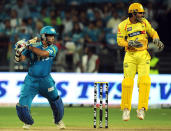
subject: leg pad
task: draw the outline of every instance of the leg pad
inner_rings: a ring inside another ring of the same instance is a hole
[[[145,108],[146,112],[148,109],[148,103],[150,90],[151,84],[151,80],[149,76],[143,76],[138,79],[139,94],[139,98],[138,109]]]
[[[16,106],[17,114],[20,120],[26,124],[32,125],[34,122],[34,120],[33,120],[29,110],[27,106],[22,106],[18,104]]]
[[[62,120],[64,113],[64,106],[61,98],[59,96],[55,101],[51,101],[49,102],[52,110],[53,112],[54,120],[56,121],[54,121],[56,125],[60,120]]]
[[[123,109],[128,108],[130,111],[131,109],[131,104],[132,98],[132,94],[134,82],[133,78],[124,78],[122,82],[122,93],[121,106],[121,110],[125,110]]]

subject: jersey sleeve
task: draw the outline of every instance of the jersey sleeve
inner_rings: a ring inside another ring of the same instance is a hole
[[[153,38],[151,39],[155,39],[155,38],[159,39],[159,37],[157,31],[154,30],[151,25],[148,21],[149,20],[144,19],[146,20],[144,21],[146,26],[146,30],[147,32],[150,36],[151,37]]]
[[[57,46],[53,45],[52,45],[46,50],[49,52],[49,56],[54,57],[55,57],[58,50]]]
[[[126,36],[126,28],[125,30],[126,26],[125,28],[126,25],[122,23],[121,22],[118,26],[117,38],[117,42],[119,46],[123,46],[124,47],[128,46],[128,43],[125,38]]]

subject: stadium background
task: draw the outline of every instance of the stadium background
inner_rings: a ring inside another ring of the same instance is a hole
[[[165,49],[161,52],[155,49],[149,38],[149,50],[154,52],[159,61],[157,68],[160,74],[152,75],[152,83],[150,97],[150,107],[155,107],[170,108],[171,102],[171,52],[171,46],[169,45],[171,42],[170,32],[171,28],[171,0],[138,0],[134,1],[124,0],[34,0],[1,0],[0,3],[0,82],[0,116],[3,116],[0,122],[2,129],[7,126],[6,122],[14,116],[18,123],[13,124],[9,122],[8,126],[12,128],[17,127],[21,125],[16,117],[14,106],[18,100],[19,90],[23,84],[23,80],[27,70],[27,62],[18,64],[13,61],[14,55],[14,44],[19,40],[24,38],[29,39],[38,35],[41,28],[46,25],[54,26],[58,33],[56,45],[58,46],[59,52],[53,65],[52,71],[59,93],[63,97],[66,108],[66,115],[68,112],[68,107],[77,105],[82,106],[93,105],[93,81],[106,81],[110,83],[111,87],[111,92],[109,92],[109,102],[110,106],[119,107],[120,102],[122,73],[122,64],[124,53],[124,49],[117,46],[116,40],[117,26],[121,21],[127,17],[127,10],[130,3],[135,2],[142,2],[146,12],[145,16],[157,31],[161,40],[165,45]],[[85,52],[85,47],[91,47],[95,53],[99,56],[100,63],[98,73],[80,73],[77,68],[81,59]],[[149,112],[163,113],[157,117],[163,121],[164,128],[171,128],[166,124],[171,125],[169,121],[171,121],[169,117],[170,110],[151,109]],[[42,106],[48,106],[47,101],[39,95],[34,100],[34,104],[37,108],[33,107],[33,111]],[[119,127],[132,128],[136,127],[140,128],[144,125],[135,122],[134,118],[133,122],[125,125],[115,122],[114,126]],[[87,113],[92,111],[92,113],[85,121],[90,121],[91,117],[93,118],[93,109],[85,107],[83,108],[79,108],[80,112],[87,109]],[[137,87],[135,82],[133,98],[133,103],[136,108],[137,100]],[[91,122],[86,125],[83,120],[80,126],[87,127],[91,127]],[[110,108],[111,116],[113,112],[121,114],[118,110],[114,109],[114,111]],[[150,117],[155,119],[155,114],[149,117],[143,124],[147,124]],[[5,110],[9,113],[8,117],[4,116],[3,113]],[[64,119],[65,122],[71,122],[67,116]],[[116,119],[120,119],[121,115],[116,115]],[[152,123],[148,128],[155,128]],[[70,126],[77,126],[74,124],[67,124]],[[43,109],[49,112],[48,108]],[[80,29],[75,29],[76,25]],[[73,107],[69,110],[76,109]],[[109,122],[114,123],[111,119]],[[71,93],[75,90],[75,94]],[[162,121],[158,122],[162,125]],[[39,122],[37,126],[41,126]],[[35,118],[37,116],[33,114]],[[164,116],[166,120],[163,119]]]

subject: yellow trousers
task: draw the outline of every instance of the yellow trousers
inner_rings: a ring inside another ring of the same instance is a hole
[[[124,60],[124,78],[122,82],[122,91],[121,108],[122,110],[126,108],[129,108],[127,109],[131,110],[132,90],[133,92],[134,78],[136,73],[138,73],[138,78],[139,96],[138,109],[145,108],[147,111],[148,107],[148,102],[149,94],[150,90],[151,82],[149,75],[150,69],[150,60],[151,58],[147,50],[143,50],[145,51],[127,52],[126,52]]]

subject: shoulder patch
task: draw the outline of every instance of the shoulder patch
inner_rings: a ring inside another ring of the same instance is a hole
[[[54,52],[55,54],[56,52],[56,51],[54,47],[52,47],[52,48]]]
[[[58,52],[57,51],[56,48],[58,48],[54,45],[52,45],[50,46],[54,53]]]
[[[131,31],[132,29],[132,27],[128,27],[127,30],[127,31]]]

